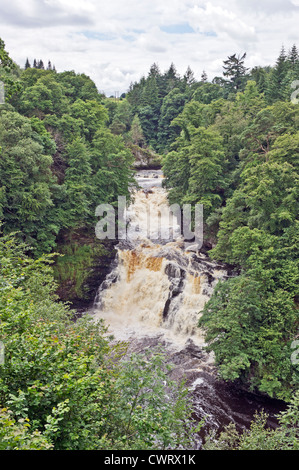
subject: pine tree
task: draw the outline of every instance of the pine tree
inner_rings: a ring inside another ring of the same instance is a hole
[[[164,96],[170,91],[177,86],[179,79],[175,66],[172,62],[169,68],[165,73],[163,76],[163,78],[165,86],[164,85],[165,91]]]
[[[28,57],[25,64],[25,69],[31,68],[30,61],[29,63]]]
[[[203,72],[201,76],[201,81],[205,83],[208,81],[208,77],[206,72],[205,71],[204,69]]]
[[[52,70],[52,67],[51,62],[49,59],[48,64],[47,70]]]
[[[254,80],[256,82],[258,89],[258,90],[260,93],[264,93],[266,89],[267,83],[267,72],[265,68],[258,66],[257,66],[252,69],[250,74],[253,81]]]
[[[38,65],[36,59],[34,59],[33,64],[33,68],[38,68]]]
[[[159,66],[155,63],[154,62],[150,68],[150,70],[148,76],[149,77],[155,77],[157,79],[161,74],[159,68]]]
[[[267,89],[266,94],[270,103],[280,100],[284,100],[288,91],[289,79],[287,76],[289,69],[289,65],[286,54],[284,46],[282,46],[280,53],[275,66],[270,77]]]
[[[230,77],[230,79],[227,83],[228,87],[229,87],[230,91],[236,92],[244,90],[245,84],[245,77],[248,70],[244,65],[244,61],[246,57],[246,52],[241,57],[234,54],[227,59],[224,63],[223,69],[224,69],[223,75],[226,77]]]
[[[160,105],[159,92],[157,84],[157,81],[155,76],[150,76],[146,81],[145,86],[143,87],[141,103],[144,106],[148,105],[151,106],[154,111],[155,112],[159,112]]]
[[[296,69],[298,67],[299,61],[299,53],[297,48],[295,44],[294,44],[289,52],[287,59],[290,64],[292,68],[292,69]]]
[[[188,66],[183,78],[187,86],[191,86],[195,81],[194,73],[191,69],[190,66]]]

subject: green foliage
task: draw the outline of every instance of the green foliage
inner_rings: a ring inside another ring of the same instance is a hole
[[[234,92],[242,90],[244,86],[246,73],[248,69],[244,66],[244,62],[246,57],[246,52],[241,56],[236,56],[236,54],[229,56],[227,60],[224,61],[224,67],[223,65],[224,70],[223,75],[230,78],[227,84],[230,91]]]
[[[249,73],[244,65],[245,56],[232,55],[224,63],[224,77],[216,77],[208,84],[205,73],[197,83],[190,68],[180,78],[173,63],[163,74],[154,63],[147,76],[132,85],[122,101],[105,99],[88,76],[71,72],[58,73],[49,66],[46,71],[41,61],[22,70],[12,61],[0,39],[0,78],[5,84],[6,101],[0,112],[0,217],[5,236],[0,238],[0,338],[5,342],[6,362],[0,369],[0,405],[5,408],[0,415],[7,439],[0,432],[3,448],[112,449],[167,448],[191,445],[185,433],[190,423],[185,392],[170,382],[160,353],[150,358],[133,356],[128,362],[115,357],[102,325],[83,319],[73,324],[70,310],[56,298],[57,287],[49,265],[53,257],[43,255],[54,251],[59,236],[85,230],[88,235],[95,229],[95,207],[103,202],[116,205],[118,196],[130,197],[130,189],[134,184],[132,168],[136,154],[153,155],[153,150],[163,151],[163,170],[170,203],[203,203],[206,241],[213,246],[210,256],[239,268],[240,275],[219,284],[201,316],[200,325],[205,329],[209,350],[213,350],[222,377],[227,380],[237,380],[271,396],[289,400],[298,386],[298,365],[291,363],[291,345],[298,332],[298,130],[299,120],[298,105],[291,103],[291,83],[299,77],[299,55],[295,44],[288,53],[282,49],[274,67],[255,67]],[[286,448],[298,446],[293,429],[298,407],[295,401],[282,418],[280,435],[265,430],[265,416],[257,417],[249,434],[238,437],[232,427],[223,438],[224,448]],[[62,284],[70,282],[77,294],[84,296],[85,273],[91,265],[94,252],[82,247],[65,251],[66,256],[57,262],[56,276]],[[6,236],[15,231],[19,243]]]
[[[194,76],[189,66],[183,78],[177,74],[174,64],[170,65],[169,69],[162,74],[155,63],[151,67],[147,78],[143,77],[138,83],[131,84],[129,91],[126,96],[126,100],[131,106],[133,115],[138,115],[143,134],[148,145],[156,151],[163,152],[167,152],[179,131],[179,127],[171,127],[170,125],[174,118],[179,115],[185,105],[189,100],[192,93],[192,87],[194,83]]]
[[[130,199],[129,187],[133,181],[132,165],[134,160],[134,155],[126,146],[122,137],[113,135],[108,129],[109,119],[107,110],[101,103],[103,99],[92,80],[84,74],[77,75],[73,72],[58,73],[54,70],[34,67],[28,67],[20,73],[19,81],[21,86],[17,94],[8,97],[13,106],[3,105],[0,117],[0,141],[1,151],[0,174],[1,179],[0,192],[0,216],[5,234],[17,231],[20,237],[32,247],[33,254],[37,256],[53,250],[62,231],[84,227],[90,232],[96,225],[95,212],[97,205],[105,202],[116,203],[118,195],[125,195]],[[3,70],[14,80],[15,69],[1,42],[3,61]],[[118,115],[126,122],[128,132],[130,129],[129,104],[124,100],[118,108]]]
[[[45,435],[38,431],[31,432],[29,418],[21,418],[16,421],[13,417],[13,412],[5,407],[0,410],[0,450],[51,450],[54,446],[49,443]]]
[[[65,177],[64,184],[66,189],[67,197],[64,208],[68,218],[67,226],[76,227],[86,225],[87,221],[92,219],[92,207],[91,199],[94,188],[91,183],[92,170],[90,160],[90,153],[83,139],[77,138],[72,141],[66,148],[68,159],[68,166],[65,171]]]
[[[233,381],[237,379],[241,379],[253,388],[257,387],[261,391],[273,396],[288,400],[298,385],[298,367],[291,363],[291,345],[296,333],[296,320],[297,316],[292,299],[292,295],[284,288],[276,289],[275,293],[260,280],[253,279],[253,275],[242,275],[218,285],[213,296],[204,308],[199,324],[207,330],[206,338],[209,344],[208,349],[214,351],[221,375],[226,380]]]
[[[85,101],[78,99],[70,107],[70,116],[82,122],[82,128],[83,134],[87,141],[91,142],[94,137],[96,132],[99,128],[103,127],[108,119],[107,111],[104,107],[95,100],[91,100]]]
[[[178,116],[183,109],[185,104],[187,100],[187,95],[181,92],[179,88],[174,88],[169,92],[163,100],[161,108],[160,117],[158,127],[158,135],[157,137],[160,148],[161,149],[169,148],[170,143],[174,141],[180,130],[180,128],[175,128],[175,126],[171,126],[172,121]]]
[[[62,84],[65,90],[65,94],[69,101],[72,103],[79,99],[86,101],[102,101],[102,96],[98,92],[97,88],[95,84],[91,79],[91,78],[84,74],[77,74],[73,71],[66,71],[61,73],[57,74],[56,78],[58,82]]]
[[[220,99],[224,97],[224,93],[223,88],[216,84],[210,83],[204,83],[198,82],[200,83],[195,85],[191,88],[194,89],[194,90],[192,98],[194,100],[200,102],[204,104],[210,104],[212,101]]]
[[[5,346],[5,362],[0,367],[0,405],[6,409],[1,411],[0,447],[4,449],[37,449],[74,450],[178,448],[183,442],[192,447],[192,433],[189,402],[186,395],[186,389],[171,382],[164,364],[163,355],[159,352],[147,357],[134,355],[125,361],[123,357],[124,351],[118,347],[111,347],[103,323],[86,316],[74,322],[68,307],[57,300],[49,256],[34,260],[26,256],[25,247],[10,236],[0,238],[0,337]]]
[[[102,244],[97,240],[98,243],[92,242],[92,240],[88,240],[89,243],[81,241],[76,243],[70,240],[68,243],[64,243],[57,247],[58,249],[58,253],[62,255],[57,257],[54,267],[54,275],[59,285],[59,296],[68,300],[90,300],[90,294],[86,285],[86,282],[92,269],[96,265],[99,269],[103,263],[105,266],[105,259],[109,254]]]
[[[28,244],[35,244],[34,239],[40,241],[37,250],[48,252],[54,245],[55,239],[59,229],[53,210],[53,197],[56,182],[51,172],[52,159],[51,155],[45,155],[44,150],[53,149],[53,144],[46,133],[44,133],[45,140],[36,137],[37,133],[33,133],[30,120],[14,112],[2,111],[0,118],[0,141],[2,149],[1,154],[0,170],[2,199],[1,204],[1,210],[5,233],[16,231],[20,231],[21,235]]]
[[[133,119],[128,137],[128,140],[134,145],[141,147],[141,148],[145,146],[145,138],[141,127],[140,120],[137,114],[136,114]]]
[[[203,204],[204,210],[206,216],[210,215],[212,211],[221,205],[221,194],[226,184],[223,177],[224,155],[221,137],[216,133],[202,127],[194,128],[194,126],[186,124],[186,128],[188,139],[180,138],[177,142],[177,150],[171,152],[166,155],[163,161],[163,171],[167,178],[165,186],[170,188],[169,193],[170,203],[187,204]]]
[[[14,64],[8,53],[5,49],[5,44],[3,40],[1,38],[0,41],[0,63],[1,67],[5,67],[9,69],[13,68],[14,66]]]
[[[291,362],[291,345],[298,332],[298,247],[298,128],[299,118],[298,105],[291,103],[287,85],[282,82],[290,83],[289,69],[295,68],[298,59],[295,47],[292,54],[281,56],[273,69],[253,70],[250,77],[246,75],[242,58],[230,57],[226,64],[226,73],[231,79],[229,86],[234,96],[223,94],[227,99],[204,101],[204,89],[208,83],[198,84],[193,94],[193,99],[186,104],[182,112],[172,121],[172,126],[180,126],[181,132],[163,159],[163,170],[170,203],[202,203],[204,207],[204,233],[206,242],[213,245],[210,257],[234,265],[240,272],[239,276],[218,285],[212,297],[203,310],[199,325],[206,330],[208,349],[214,351],[221,375],[224,379],[232,381],[239,380],[255,389],[272,396],[288,400],[298,385],[298,367]],[[275,76],[280,75],[282,95],[277,97],[269,92]],[[215,79],[213,86],[223,90],[229,85]]]
[[[133,117],[132,112],[132,107],[126,99],[121,101],[117,102],[113,113],[113,116],[111,120],[110,129],[113,133],[117,135],[121,135],[125,136],[130,129],[132,122]]]
[[[47,114],[55,114],[60,116],[67,110],[67,100],[65,96],[63,87],[56,81],[56,76],[52,73],[42,74],[37,80],[34,85],[26,87],[20,98],[19,109],[22,114],[29,116],[35,116],[42,118]]]
[[[157,351],[145,352],[144,355],[131,354],[129,360],[121,361],[121,370],[115,382],[115,391],[119,398],[116,406],[110,408],[110,416],[109,421],[117,421],[122,431],[117,430],[121,437],[114,437],[114,433],[110,434],[112,449],[176,449],[182,447],[187,450],[192,444],[192,434],[196,431],[191,419],[191,404],[187,398],[187,391],[182,384],[178,384],[169,379],[169,370],[171,366],[167,366],[163,351]],[[189,416],[190,422],[186,421]]]

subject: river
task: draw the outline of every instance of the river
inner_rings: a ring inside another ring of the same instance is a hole
[[[278,412],[285,409],[284,403],[243,390],[236,386],[220,380],[214,362],[213,354],[206,352],[203,332],[197,327],[200,312],[211,295],[216,284],[234,274],[225,266],[210,260],[206,254],[191,246],[187,249],[180,233],[181,227],[175,218],[170,218],[166,191],[162,186],[163,175],[160,170],[144,170],[138,172],[136,177],[141,189],[134,194],[134,199],[127,212],[128,227],[126,239],[119,242],[117,249],[117,257],[110,273],[100,286],[94,303],[93,314],[96,318],[103,318],[116,341],[125,341],[129,343],[128,354],[161,345],[165,349],[168,361],[174,365],[172,376],[177,380],[185,379],[192,398],[194,418],[199,421],[205,418],[205,425],[198,436],[197,447],[200,449],[209,430],[221,431],[225,425],[234,422],[239,430],[248,428],[256,411],[264,410],[269,416],[268,425],[275,428],[277,422],[275,416]]]

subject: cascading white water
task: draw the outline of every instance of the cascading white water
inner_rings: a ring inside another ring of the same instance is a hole
[[[142,189],[135,194],[134,202],[128,211],[130,222],[127,233],[128,239],[118,245],[117,265],[107,277],[100,287],[94,303],[93,315],[97,318],[102,318],[117,341],[125,341],[128,345],[127,354],[162,345],[167,353],[167,361],[175,365],[171,377],[179,381],[184,378],[193,398],[193,412],[198,421],[205,419],[206,424],[200,435],[199,447],[209,429],[218,430],[223,429],[223,425],[233,422],[240,428],[249,427],[256,410],[265,409],[275,424],[274,414],[280,410],[276,403],[260,400],[248,393],[242,392],[229,384],[219,381],[212,354],[208,354],[204,349],[204,337],[197,325],[201,310],[212,294],[217,282],[228,275],[224,267],[213,262],[207,257],[199,252],[185,250],[177,221],[168,217],[167,193],[161,186],[161,172],[142,171],[138,176],[138,181]],[[169,234],[169,240],[159,240],[160,233]]]
[[[197,326],[200,312],[212,293],[216,282],[227,275],[224,269],[218,269],[217,265],[208,260],[202,255],[183,250],[183,240],[180,234],[180,225],[175,217],[170,217],[166,191],[161,187],[162,175],[157,171],[148,176],[145,172],[139,174],[138,183],[142,188],[134,196],[134,202],[129,208],[127,215],[130,221],[127,233],[127,245],[118,247],[118,265],[100,288],[95,304],[95,316],[105,319],[116,339],[127,339],[133,335],[159,334],[179,345],[183,345],[190,337],[196,345],[204,345],[204,339],[201,331]]]

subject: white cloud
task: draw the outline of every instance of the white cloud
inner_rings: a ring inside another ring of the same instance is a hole
[[[299,46],[298,30],[299,18],[299,0],[229,0],[225,2],[218,0],[130,0],[125,2],[120,0],[28,0],[0,0],[1,12],[0,24],[2,37],[10,54],[19,65],[23,66],[28,56],[32,63],[34,58],[43,59],[46,63],[49,59],[55,64],[58,71],[71,70],[89,75],[95,82],[100,90],[104,90],[109,96],[117,90],[121,93],[127,90],[131,82],[147,74],[151,65],[156,62],[164,72],[173,61],[180,75],[184,73],[189,64],[198,79],[204,69],[211,80],[216,75],[221,75],[223,62],[230,54],[247,52],[246,66],[263,65],[272,65],[278,56],[282,43],[288,49],[294,42]]]
[[[257,12],[263,12],[269,15],[274,15],[282,13],[284,14],[289,13],[296,11],[296,7],[299,3],[298,0],[249,0],[251,1],[245,0],[238,0],[240,7],[245,10],[249,10]]]

